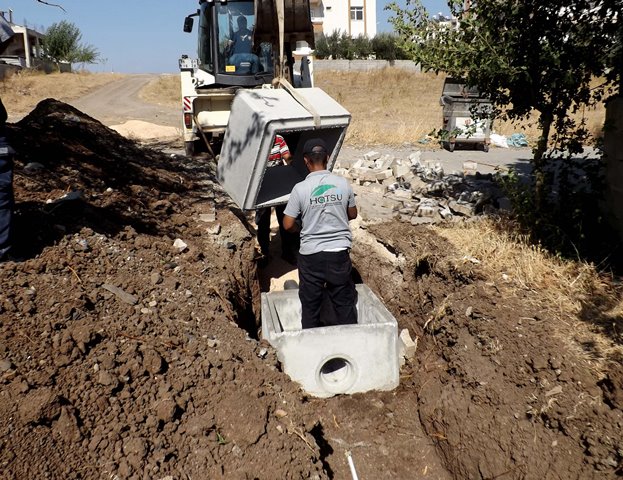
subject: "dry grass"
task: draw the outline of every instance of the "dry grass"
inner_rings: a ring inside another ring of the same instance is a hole
[[[524,133],[532,144],[536,143],[540,134],[537,124],[538,116],[538,112],[534,112],[528,120],[520,122],[498,121],[494,126],[494,130],[499,134],[508,136],[514,133]],[[590,108],[586,108],[579,112],[570,116],[579,124],[583,119],[586,123],[586,127],[590,134],[590,141],[591,143],[602,136],[605,117],[605,107],[601,103],[598,107]]]
[[[523,238],[509,234],[492,220],[488,220],[459,226],[445,227],[434,227],[434,231],[454,245],[459,253],[458,261],[463,261],[464,257],[477,259],[485,275],[496,283],[510,289],[528,290],[534,293],[534,302],[549,315],[557,320],[555,331],[565,340],[566,344],[592,362],[596,369],[601,371],[609,358],[622,358],[623,346],[620,342],[623,332],[616,332],[617,323],[620,329],[623,325],[623,300],[606,276],[599,273],[595,266],[581,261],[565,261],[553,256],[537,246],[531,245]],[[612,335],[619,338],[619,343],[605,334],[606,329]],[[595,312],[595,316],[586,321],[587,312]],[[590,352],[580,345],[592,345]]]
[[[365,72],[347,72],[325,71],[315,73],[316,86],[322,88],[352,113],[352,123],[347,133],[347,142],[361,144],[392,144],[415,143],[430,132],[442,126],[442,107],[438,104],[445,76],[441,75],[417,73],[399,69],[389,68],[381,71]],[[493,129],[496,133],[507,135],[523,132],[531,143],[535,143],[539,135],[536,123],[538,117],[534,115],[525,121],[515,123],[501,122],[494,123]],[[580,112],[573,117],[577,120],[584,117],[593,136],[600,136],[605,117],[605,109],[602,105],[597,108]]]
[[[180,76],[171,74],[172,75],[163,75],[148,84],[140,93],[140,98],[147,102],[161,105],[169,107],[179,107],[181,104],[181,93]]]
[[[430,132],[441,127],[442,108],[438,104],[445,76],[417,73],[394,68],[379,71],[367,72],[345,72],[323,71],[315,73],[316,85],[324,90],[351,112],[352,122],[347,132],[347,144],[377,144],[400,145],[404,143],[415,144]],[[49,75],[25,72],[0,83],[0,94],[11,115],[22,115],[27,113],[42,99],[51,97],[64,101],[75,99],[104,84],[119,78],[119,74],[97,74],[81,73]],[[180,105],[180,84],[179,75],[161,75],[140,92],[141,98],[148,102],[176,108]],[[522,131],[532,143],[536,142],[538,134],[535,116],[530,120],[516,124],[501,121],[494,125],[494,130],[503,136]],[[601,106],[581,113],[575,117],[584,117],[593,136],[600,136],[606,110]],[[435,141],[429,146],[437,146]]]
[[[390,144],[415,143],[434,129],[441,128],[442,114],[439,99],[443,85],[444,77],[431,74],[421,74],[399,69],[387,69],[370,72],[315,72],[315,83],[343,105],[352,115],[352,122],[347,133],[347,141],[359,144]]]
[[[121,78],[121,74],[100,73],[94,74],[86,72],[45,74],[41,72],[23,71],[0,82],[0,96],[9,114],[20,116],[27,114],[42,100],[48,98],[54,98],[61,101],[67,102],[78,98],[101,86]]]

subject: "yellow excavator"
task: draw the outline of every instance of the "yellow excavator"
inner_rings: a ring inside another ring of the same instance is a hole
[[[198,40],[197,59],[183,55],[180,60],[183,126],[186,155],[191,156],[202,147],[214,155],[218,153],[229,119],[231,104],[238,90],[260,88],[264,86],[313,87],[313,73],[310,54],[314,45],[314,33],[311,18],[309,0],[199,0],[199,8],[184,19],[184,32],[192,32],[196,17],[198,21]]]

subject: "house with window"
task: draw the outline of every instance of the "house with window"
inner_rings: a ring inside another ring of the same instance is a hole
[[[25,26],[18,25],[13,22],[13,13],[11,9],[7,11],[0,11],[0,27],[3,33],[1,37],[3,41],[0,44],[0,62],[22,68],[34,68],[41,65],[43,34]]]
[[[370,38],[374,37],[377,33],[376,4],[376,0],[310,0],[310,4],[312,21],[316,35],[324,34],[329,35],[336,31],[344,32],[353,37],[364,35]]]

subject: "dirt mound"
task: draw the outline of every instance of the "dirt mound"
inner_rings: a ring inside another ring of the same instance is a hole
[[[211,165],[189,166],[184,159],[142,149],[92,119],[62,103],[48,100],[10,129],[11,140],[18,153],[15,183],[18,219],[19,251],[27,261],[0,265],[3,288],[0,310],[0,410],[0,464],[3,478],[167,478],[324,478],[318,447],[295,411],[301,399],[297,387],[276,369],[274,355],[259,358],[260,347],[241,326],[253,332],[258,291],[255,282],[254,243],[241,214],[233,210],[215,184]],[[178,237],[188,245],[181,251],[173,246]]]
[[[18,251],[26,261],[1,264],[0,331],[0,477],[10,479],[37,478],[69,479],[306,478],[351,478],[345,452],[351,451],[360,478],[477,478],[612,478],[622,474],[621,364],[616,364],[603,379],[553,334],[554,323],[538,309],[538,292],[509,293],[503,285],[482,276],[477,266],[454,255],[452,246],[426,228],[389,223],[357,229],[353,259],[361,278],[380,296],[401,325],[420,339],[416,361],[404,365],[397,390],[321,399],[309,398],[281,372],[273,350],[257,340],[259,285],[255,264],[253,229],[215,182],[213,164],[142,148],[67,105],[49,99],[10,130],[11,142],[19,153],[16,169]]]
[[[555,324],[539,310],[538,292],[527,291],[511,296],[502,282],[496,283],[479,276],[477,267],[468,260],[458,262],[452,258],[452,248],[429,232],[388,224],[370,228],[374,237],[402,260],[400,269],[387,268],[385,276],[363,275],[365,282],[381,293],[401,324],[417,333],[420,340],[418,356],[421,362],[404,375],[401,389],[416,392],[420,419],[427,435],[434,441],[443,464],[457,478],[607,478],[623,474],[623,446],[620,429],[623,424],[621,405],[621,365],[613,365],[613,371],[603,382],[589,364],[554,334]],[[358,264],[360,272],[379,271],[379,265],[368,265],[369,259]]]

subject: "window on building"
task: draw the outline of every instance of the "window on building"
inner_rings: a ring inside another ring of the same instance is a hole
[[[350,16],[351,20],[363,20],[363,7],[351,7],[350,12]]]

